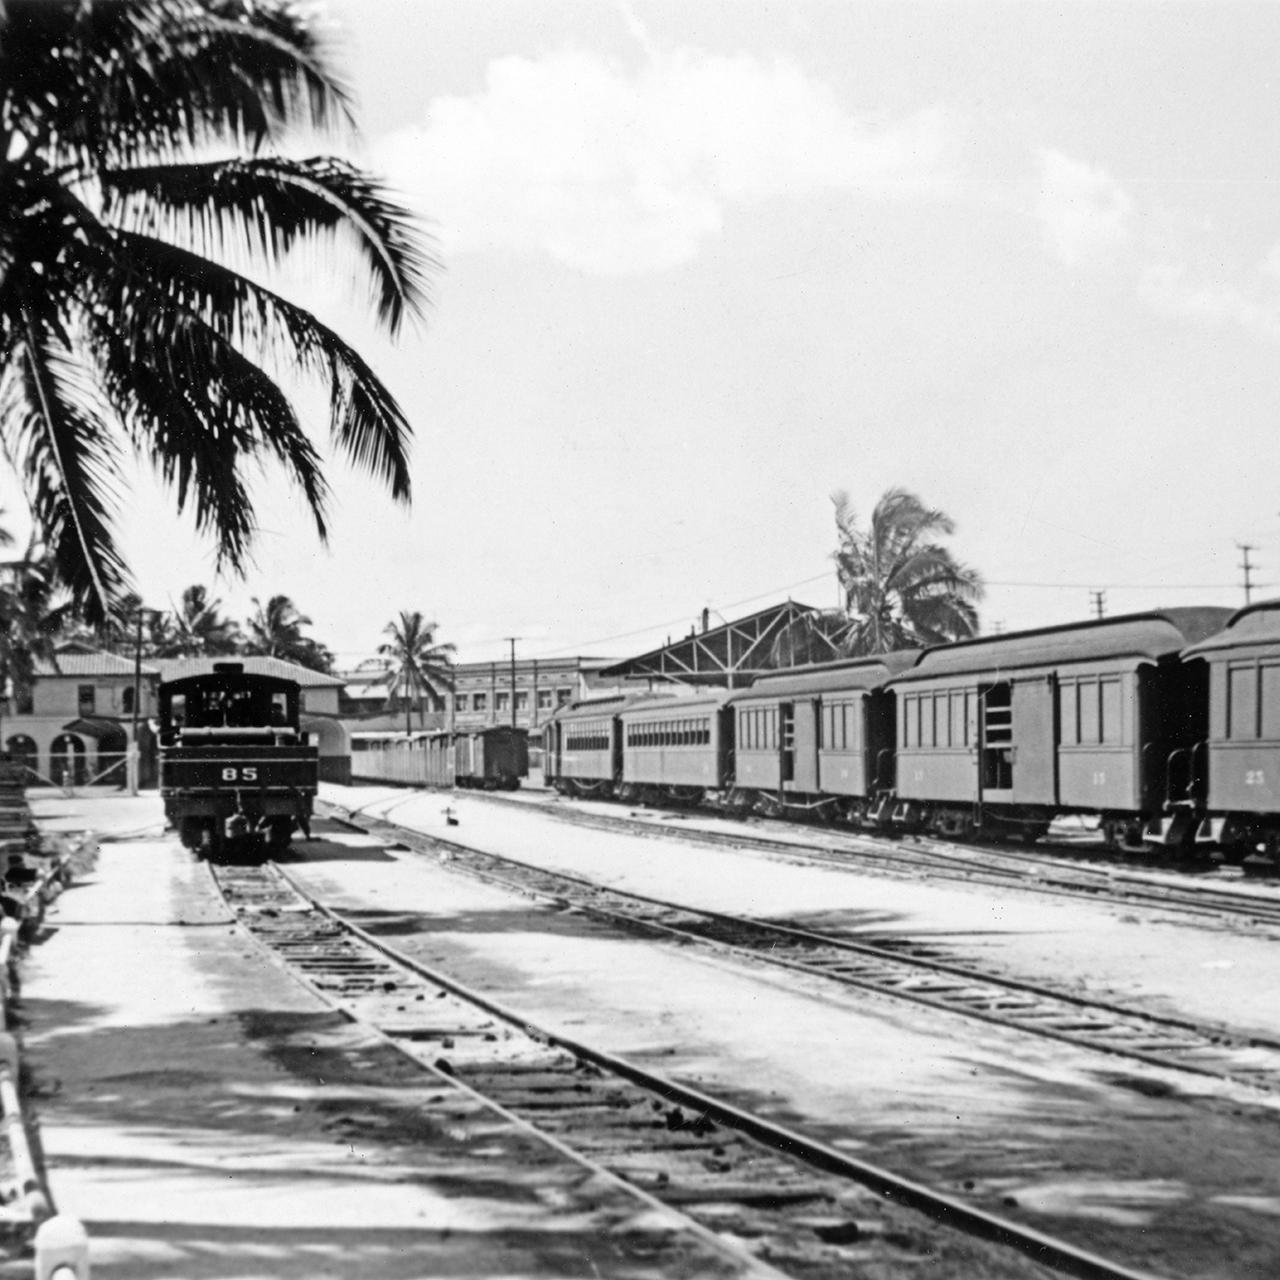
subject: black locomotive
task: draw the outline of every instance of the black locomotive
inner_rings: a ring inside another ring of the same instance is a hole
[[[1265,866],[1280,865],[1280,600],[1236,611],[1212,608],[1159,610],[780,672],[732,694],[583,701],[559,712],[544,733],[546,779],[564,793],[714,802],[728,808],[779,814],[808,812],[856,825],[957,836],[982,835],[1035,841],[1063,814],[1094,815],[1109,844],[1127,850],[1204,851]]]
[[[160,687],[159,784],[168,822],[178,830],[184,844],[208,856],[261,854],[283,850],[298,827],[307,834],[318,781],[318,749],[299,728],[300,694],[296,681],[246,673],[241,662],[215,663],[213,671],[164,683]]]

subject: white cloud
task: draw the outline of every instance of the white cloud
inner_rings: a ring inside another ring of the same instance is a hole
[[[1234,325],[1264,341],[1275,343],[1280,341],[1280,310],[1274,301],[1253,296],[1238,287],[1213,281],[1195,281],[1184,264],[1160,263],[1145,269],[1140,280],[1140,293],[1146,303],[1162,313],[1212,326]]]
[[[1129,237],[1134,203],[1116,181],[1102,170],[1071,158],[1055,150],[1046,149],[1039,152],[1040,180],[1037,207],[1049,244],[1068,265],[1078,265],[1109,251]]]
[[[632,70],[585,52],[563,52],[538,58],[508,57],[491,64],[483,93],[434,100],[424,125],[384,138],[375,158],[394,184],[418,197],[453,252],[492,248],[547,253],[587,272],[623,273],[665,268],[690,259],[706,239],[719,234],[731,204],[837,190],[880,194],[920,191],[938,174],[949,137],[942,113],[930,109],[893,123],[873,123],[848,112],[828,89],[789,63],[688,53],[655,56]]]

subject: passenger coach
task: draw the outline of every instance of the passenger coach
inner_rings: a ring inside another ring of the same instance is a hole
[[[894,786],[895,706],[885,687],[891,676],[912,666],[920,656],[918,651],[903,652],[831,663],[760,677],[750,689],[733,696],[735,793],[732,800],[779,811],[790,809],[823,809],[836,816],[857,821],[871,817],[875,797]]]
[[[1186,800],[1176,808],[1168,825],[1198,819],[1197,841],[1220,845],[1227,855],[1250,856],[1260,849],[1271,864],[1280,859],[1280,599],[1249,606],[1231,616],[1224,629],[1184,651],[1186,661],[1201,660],[1208,668],[1209,708],[1208,732],[1189,751],[1186,770],[1189,781]]]
[[[687,803],[700,803],[708,791],[721,791],[732,777],[733,744],[731,714],[725,708],[727,692],[642,701],[620,710],[622,744],[621,799],[642,798],[650,794]]]
[[[1164,610],[956,643],[927,650],[916,665],[889,683],[898,700],[896,823],[964,836],[976,829],[1039,838],[1055,815],[1072,812],[1100,815],[1108,840],[1123,847],[1141,847],[1144,828],[1189,786],[1190,753],[1207,732],[1206,666],[1202,661],[1182,661],[1181,654],[1224,626],[1229,610],[1200,608]],[[1173,833],[1157,824],[1156,839]]]

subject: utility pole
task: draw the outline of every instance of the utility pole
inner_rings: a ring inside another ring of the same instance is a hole
[[[507,637],[510,647],[510,670],[511,692],[511,725],[514,730],[517,726],[516,691],[516,665],[515,646],[520,637]]]
[[[130,795],[138,795],[140,766],[140,753],[138,741],[139,709],[141,686],[141,661],[143,610],[139,607],[136,617],[135,652],[132,719],[129,762],[126,766],[128,777]]]
[[[1255,544],[1238,544],[1237,545],[1242,554],[1242,561],[1240,566],[1243,572],[1244,578],[1243,586],[1246,606],[1251,603],[1252,581],[1251,573],[1257,566],[1250,563],[1250,553],[1257,548]]]
[[[1106,594],[1106,590],[1099,590],[1095,591],[1090,591],[1091,605],[1097,619],[1101,620],[1105,616]]]

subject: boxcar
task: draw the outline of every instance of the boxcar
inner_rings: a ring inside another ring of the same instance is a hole
[[[1172,796],[1173,811],[1164,824],[1167,828],[1194,814],[1199,820],[1196,840],[1219,845],[1230,856],[1252,856],[1260,845],[1265,861],[1274,862],[1280,857],[1280,601],[1274,600],[1251,605],[1235,613],[1219,633],[1187,648],[1184,661],[1201,661],[1208,666],[1209,710],[1207,734],[1193,745],[1184,774],[1189,782],[1183,794]]]
[[[529,766],[528,731],[508,726],[494,726],[489,728],[453,734],[456,785],[470,788],[515,790],[519,788],[522,779],[528,776]]]
[[[638,701],[621,709],[622,761],[619,797],[625,799],[652,796],[698,804],[708,791],[721,791],[732,777],[732,714],[725,709],[726,692]]]
[[[916,666],[894,677],[889,687],[897,694],[897,802],[893,817],[903,825],[925,825],[947,834],[966,835],[976,828],[1038,838],[1055,815],[1071,811],[1100,815],[1108,838],[1119,844],[1140,846],[1145,825],[1162,812],[1181,763],[1206,732],[1205,664],[1182,662],[1180,652],[1220,629],[1230,612],[1222,609],[1172,609],[961,642],[927,650]]]
[[[812,666],[762,677],[748,690],[733,695],[735,800],[772,810],[821,808],[833,815],[858,820],[869,816],[876,794],[893,786],[895,725],[894,700],[884,687],[892,675],[910,667],[920,657],[917,650]]]
[[[451,787],[454,781],[454,763],[449,734],[440,732],[414,732],[407,735],[399,732],[363,733],[358,731],[352,734],[352,781],[372,781],[424,787]]]

